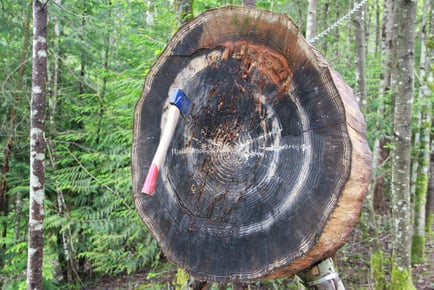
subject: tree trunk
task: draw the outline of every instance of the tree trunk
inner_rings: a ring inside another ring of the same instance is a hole
[[[379,236],[375,211],[374,208],[374,190],[377,183],[375,182],[371,182],[367,195],[364,202],[364,210],[362,211],[363,225],[367,228],[364,232],[365,236],[369,238],[370,250],[370,264],[372,279],[375,289],[385,289],[386,285],[383,263],[383,255],[381,247],[378,241]],[[366,6],[364,6],[354,19],[355,30],[356,64],[357,98],[359,105],[362,109],[366,106],[367,91],[366,82],[366,42],[365,21],[367,13],[366,10]],[[380,165],[383,162],[378,160],[378,156],[374,155],[373,162],[373,169]],[[379,146],[379,140],[376,140],[375,147]]]
[[[430,140],[432,109],[430,98],[432,91],[430,91],[429,86],[432,85],[433,74],[431,69],[433,51],[432,46],[427,46],[427,38],[429,35],[433,19],[431,13],[431,1],[424,0],[422,28],[421,43],[420,70],[419,74],[421,82],[418,97],[418,102],[420,105],[420,122],[418,128],[420,133],[419,142],[414,145],[419,147],[419,156],[416,161],[417,165],[414,200],[414,230],[412,246],[412,264],[423,263],[425,260],[424,254],[425,250],[425,214],[428,185],[430,162]],[[428,76],[425,70],[428,68]]]
[[[22,204],[22,194],[19,190],[16,194],[15,207],[15,212],[16,216],[14,234],[14,244],[21,242],[21,236],[20,232],[21,226]]]
[[[335,29],[334,34],[333,40],[335,43],[339,43],[340,41],[340,28],[339,26]],[[334,23],[340,19],[341,17],[341,9],[342,9],[339,5],[335,11],[335,19]],[[342,51],[339,50],[341,49],[337,49],[333,46],[334,57],[337,59],[341,57],[342,57]]]
[[[193,9],[192,11],[193,0],[176,0],[174,4],[175,4],[175,8],[178,13],[178,27],[180,27],[191,19],[193,18]]]
[[[306,29],[306,34],[305,38],[309,41],[311,41],[316,34],[316,14],[317,4],[317,0],[309,0],[308,11]]]
[[[410,161],[411,149],[412,115],[414,71],[415,24],[417,1],[400,0],[396,2],[394,22],[394,62],[392,78],[392,87],[395,99],[392,132],[393,136],[392,167],[392,206],[393,228],[392,248],[393,252],[392,262],[391,289],[411,289],[414,287],[411,280],[411,238],[412,234],[411,219],[410,188]]]
[[[367,52],[366,43],[365,20],[366,14],[366,6],[363,6],[359,13],[355,16],[354,20],[355,30],[355,40],[356,52],[355,56],[356,72],[356,80],[357,84],[356,97],[360,107],[363,110],[366,104],[367,91],[366,82],[366,56]]]
[[[434,154],[432,153],[431,154],[430,168],[429,175],[429,179],[427,195],[426,214],[426,221],[425,230],[427,234],[431,234],[432,233],[432,229],[434,216]],[[434,152],[434,142],[432,139],[431,144],[431,152],[432,152]]]
[[[366,234],[369,238],[370,243],[370,265],[372,280],[374,284],[374,289],[378,290],[382,290],[386,289],[386,282],[384,272],[384,264],[382,248],[379,242],[379,231],[377,223],[377,215],[375,209],[375,191],[378,185],[377,181],[384,178],[375,176],[375,172],[371,179],[368,192],[364,202],[364,209],[362,212],[363,224],[366,228]],[[384,159],[377,154],[381,153],[381,148],[382,148],[380,139],[376,139],[374,145],[372,168],[376,168],[378,170],[381,166]]]
[[[382,64],[383,68],[381,76],[379,97],[377,112],[379,116],[385,116],[385,102],[386,96],[390,91],[391,68],[392,70],[391,57],[393,33],[392,29],[393,25],[393,0],[385,0],[384,5],[382,33],[381,32],[382,60]],[[384,196],[384,186],[385,180],[381,172],[379,176],[375,175],[373,177],[374,186],[372,188],[373,192],[374,208],[377,212],[383,212],[384,210],[383,202]],[[373,158],[375,164],[375,168],[380,168],[386,160],[388,153],[385,146],[387,140],[382,132],[374,141]],[[377,131],[381,132],[383,120],[377,122],[376,127]]]
[[[328,26],[329,13],[330,1],[328,0],[326,0],[325,4],[324,2],[323,13],[322,12],[323,16],[322,26],[325,30]],[[328,43],[327,41],[323,41],[322,44],[322,53],[325,55],[327,55]]]
[[[30,193],[29,216],[29,233],[28,250],[27,273],[27,289],[42,289],[42,280],[43,242],[43,226],[44,210],[43,206],[45,190],[45,168],[44,164],[45,154],[45,139],[44,134],[45,112],[46,81],[47,75],[47,19],[48,13],[46,4],[36,0],[33,3],[33,25],[34,29],[33,44],[32,88],[31,104],[30,146]]]
[[[86,20],[87,14],[86,1],[83,1],[82,15],[81,24],[81,30],[79,38],[80,38],[82,46],[81,47],[81,59],[80,68],[79,89],[79,94],[81,95],[85,93],[85,88],[86,66],[86,54],[85,50],[86,44],[85,46],[86,30]]]
[[[380,51],[381,33],[380,24],[381,26],[380,17],[381,13],[380,2],[379,0],[376,0],[375,5],[375,28],[376,26],[375,33],[375,54],[377,57]]]
[[[349,48],[352,47],[352,44],[354,40],[353,29],[353,25],[351,21],[347,21],[347,31],[346,36],[347,34],[346,41],[346,47]],[[348,59],[352,57],[354,53],[350,53],[348,48],[344,51],[343,50],[342,56],[343,58]],[[353,7],[354,7],[354,0],[349,0],[349,6],[345,11],[344,9],[343,15],[345,15],[346,11],[347,11]],[[346,62],[345,65],[345,69],[347,70],[354,69],[352,63],[350,62]],[[335,50],[340,51],[339,47],[336,47]],[[337,36],[339,36],[339,33],[337,33]]]
[[[257,7],[256,6],[256,0],[243,0],[243,6],[253,8]]]

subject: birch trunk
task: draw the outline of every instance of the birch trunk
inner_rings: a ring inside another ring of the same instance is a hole
[[[363,112],[366,103],[367,92],[366,83],[366,36],[365,25],[366,9],[365,5],[354,19],[355,31],[356,59],[355,58],[356,70],[356,79],[357,85],[356,98]]]
[[[47,75],[47,17],[48,13],[46,4],[36,0],[33,3],[33,53],[31,106],[30,145],[30,193],[29,216],[29,237],[28,246],[27,279],[26,284],[28,289],[42,289],[42,280],[43,242],[43,226],[44,210],[43,206],[44,198],[45,172],[44,159],[45,161],[45,138],[44,134],[45,112],[46,81]]]
[[[433,221],[434,215],[434,154],[432,153],[431,153],[430,168],[428,180],[429,180],[428,185],[427,195],[426,212],[426,219],[425,230],[427,234],[431,234],[432,232]],[[431,144],[431,152],[433,152],[434,152],[434,142],[432,139]]]
[[[394,105],[393,124],[392,132],[393,136],[392,167],[392,185],[391,189],[392,197],[392,206],[393,228],[392,248],[393,252],[392,262],[391,289],[414,289],[411,279],[411,238],[412,234],[411,219],[410,188],[410,165],[412,122],[412,118],[414,71],[415,24],[417,1],[400,0],[396,2],[394,22],[394,62],[392,78],[392,87],[395,99]]]
[[[379,116],[385,116],[385,102],[386,96],[390,91],[391,66],[391,57],[393,33],[392,29],[393,25],[393,0],[385,0],[383,10],[383,21],[381,37],[382,64],[383,68],[380,84],[379,99],[377,111]],[[379,176],[374,175],[372,179],[373,184],[371,184],[372,196],[374,204],[374,209],[377,211],[383,211],[384,181],[384,177],[380,174]],[[386,139],[383,133],[376,138],[374,142],[373,156],[374,164],[374,168],[381,168],[389,153],[385,150]],[[381,132],[381,127],[384,120],[382,120],[377,122],[376,127],[377,131]]]
[[[418,96],[418,102],[420,105],[420,122],[418,126],[419,132],[419,142],[414,144],[419,147],[419,156],[416,162],[415,192],[414,197],[415,201],[414,208],[414,232],[412,244],[412,263],[423,263],[425,260],[424,254],[425,250],[425,210],[426,206],[430,163],[430,139],[432,111],[431,101],[429,99],[432,93],[429,87],[433,85],[433,74],[431,68],[433,53],[432,46],[427,46],[427,41],[433,21],[431,13],[432,6],[430,1],[425,0],[423,10],[422,33],[421,38],[420,75],[421,84]]]
[[[310,41],[315,37],[316,33],[316,14],[317,4],[317,0],[309,0],[308,11],[306,29],[306,40]]]

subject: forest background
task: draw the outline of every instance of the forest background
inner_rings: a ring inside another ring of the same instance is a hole
[[[46,93],[45,151],[44,244],[42,273],[44,289],[73,288],[89,288],[110,276],[112,287],[115,277],[135,277],[119,288],[174,287],[177,279],[175,266],[166,261],[157,244],[139,218],[132,199],[130,169],[133,114],[134,106],[140,95],[146,74],[179,26],[188,19],[208,9],[225,5],[243,5],[242,1],[203,0],[187,1],[81,0],[71,1],[51,0],[45,4],[48,11],[48,25]],[[350,242],[336,254],[339,272],[348,289],[393,289],[393,277],[400,264],[399,253],[411,256],[411,264],[401,285],[403,290],[411,272],[419,274],[413,282],[417,287],[434,287],[432,247],[433,182],[432,125],[433,79],[432,52],[434,45],[432,30],[432,1],[367,0],[353,15],[332,26],[355,6],[354,0],[282,1],[258,1],[256,7],[289,14],[309,40],[328,27],[334,27],[313,44],[354,89],[368,125],[368,138],[374,159],[371,184],[358,225]],[[32,0],[1,0],[0,5],[0,109],[0,288],[5,289],[25,289],[26,283],[30,196],[30,126],[32,87]],[[413,149],[408,153],[409,167],[404,171],[397,160],[402,152],[396,128],[405,121],[398,118],[408,116],[412,119],[408,137]],[[280,289],[299,286],[290,278],[281,280],[252,283],[257,286]],[[399,15],[406,5],[415,5],[414,21],[399,23]],[[400,170],[408,173],[408,190],[396,190],[396,173]],[[397,54],[402,37],[414,48],[401,55]],[[399,28],[414,27],[409,35],[399,35]],[[399,89],[402,82],[410,83],[411,92]],[[408,106],[396,105],[404,92]],[[409,71],[399,61],[411,58]],[[408,201],[412,210],[401,211]],[[410,111],[398,111],[404,107]]]

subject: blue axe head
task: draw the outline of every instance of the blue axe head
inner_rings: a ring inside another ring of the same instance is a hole
[[[181,89],[177,88],[175,89],[174,89],[169,99],[170,104],[177,106],[184,117],[187,117],[191,106],[191,102],[190,100]]]

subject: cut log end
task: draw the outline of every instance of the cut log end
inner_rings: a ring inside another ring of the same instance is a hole
[[[370,176],[370,153],[365,134],[365,123],[351,90],[337,73],[330,69],[325,60],[303,38],[295,25],[286,15],[260,10],[235,7],[226,7],[206,12],[199,16],[178,31],[147,76],[142,96],[136,106],[132,160],[134,198],[138,212],[159,243],[166,256],[198,279],[212,281],[244,281],[265,278],[276,278],[293,274],[333,254],[349,237],[357,219]],[[175,87],[182,88],[192,101],[190,116],[176,128],[165,163],[160,170],[159,179],[154,195],[144,197],[141,190],[164,126],[168,92]]]

